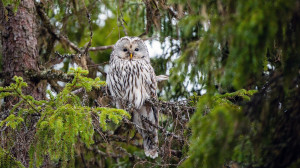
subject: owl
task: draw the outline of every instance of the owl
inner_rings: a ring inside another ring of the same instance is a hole
[[[129,102],[133,107],[133,121],[137,127],[138,132],[142,135],[143,139],[144,152],[147,157],[156,158],[158,155],[158,137],[157,128],[152,125],[158,126],[158,112],[154,106],[144,104],[146,99],[157,97],[156,91],[157,85],[157,78],[151,65],[147,47],[143,41],[137,37],[127,37],[127,36],[118,40],[114,46],[113,50],[110,57],[110,68],[107,74],[106,82],[109,90],[116,103],[116,108],[125,108],[122,102]]]

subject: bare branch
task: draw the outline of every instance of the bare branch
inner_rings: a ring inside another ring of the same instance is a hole
[[[158,75],[160,76],[156,76],[156,78],[157,82],[161,82],[169,79],[169,76],[165,75]]]
[[[109,46],[105,46],[91,47],[90,46],[89,51],[100,51],[110,49],[114,48],[113,47],[113,45],[107,45]]]
[[[118,17],[118,20],[120,23],[123,29],[125,35],[128,36],[127,29],[125,28],[125,26],[124,26],[124,22],[126,23],[123,18],[123,14],[121,13],[121,17]],[[121,17],[122,17],[122,18]]]
[[[50,85],[52,89],[54,89],[55,92],[58,93],[62,91],[63,90],[63,86],[62,88],[58,83],[57,85],[57,80],[48,80],[48,82]]]
[[[92,25],[91,19],[89,11],[86,6],[84,0],[82,0],[82,2],[84,5],[84,6],[88,20],[90,35],[90,39],[84,51],[84,55],[87,55],[90,47],[91,45],[92,40],[93,36]]]
[[[100,68],[97,64],[94,63],[90,57],[87,57],[86,62],[87,60],[87,67],[94,68],[100,72],[104,77],[106,77],[106,73],[101,69]]]
[[[81,53],[82,52],[79,47],[78,47],[64,36],[56,32],[56,28],[53,25],[52,26],[48,17],[44,11],[43,6],[41,3],[35,2],[35,5],[38,13],[40,17],[43,22],[44,26],[46,27],[50,34],[51,34],[58,40],[62,43],[67,45],[74,50],[79,53]]]
[[[157,129],[161,130],[166,136],[172,136],[177,139],[181,141],[184,141],[183,138],[178,135],[175,134],[164,129],[164,128],[154,124],[146,118],[145,117],[141,117],[143,118],[141,119],[150,125],[156,128]]]
[[[167,102],[154,99],[149,99],[144,102],[147,104],[149,104],[157,107],[160,108],[160,111],[165,114],[168,115],[169,112],[173,113],[177,111],[185,112],[183,111],[185,111],[189,113],[189,114],[193,114],[194,113],[196,108],[192,106],[189,105],[189,100],[185,100],[174,102]]]
[[[78,94],[84,91],[84,88],[80,88],[71,92],[73,94]]]
[[[63,55],[57,52],[55,52],[55,57],[51,59],[47,62],[45,63],[45,67],[47,68],[51,68],[53,66],[62,62],[64,62],[62,61],[66,58],[74,59],[76,56],[75,54],[63,54]]]

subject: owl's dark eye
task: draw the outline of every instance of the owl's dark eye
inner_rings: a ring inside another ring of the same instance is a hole
[[[135,51],[139,51],[139,49],[137,48],[135,48]]]
[[[122,50],[125,52],[129,51],[125,48]]]

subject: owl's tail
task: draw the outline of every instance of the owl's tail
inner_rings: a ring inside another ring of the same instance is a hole
[[[157,129],[152,125],[158,126],[158,112],[156,108],[155,107],[147,106],[142,106],[133,116],[133,122],[138,126],[137,131],[142,135],[143,139],[143,143],[145,154],[148,157],[154,158],[158,157],[158,146],[159,148],[158,141],[158,133]]]

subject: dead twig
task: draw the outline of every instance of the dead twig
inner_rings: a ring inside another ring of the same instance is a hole
[[[85,4],[84,0],[82,0],[82,2],[84,5],[84,6],[88,20],[90,35],[90,39],[83,53],[85,55],[87,55],[90,47],[91,45],[92,40],[93,36],[92,25],[90,14],[88,11],[88,10]]]
[[[121,12],[121,17],[118,17],[118,21],[119,21],[123,29],[124,34],[127,36],[128,36],[127,30],[124,25],[124,21],[125,23],[126,25],[126,23],[123,18],[123,14]]]

